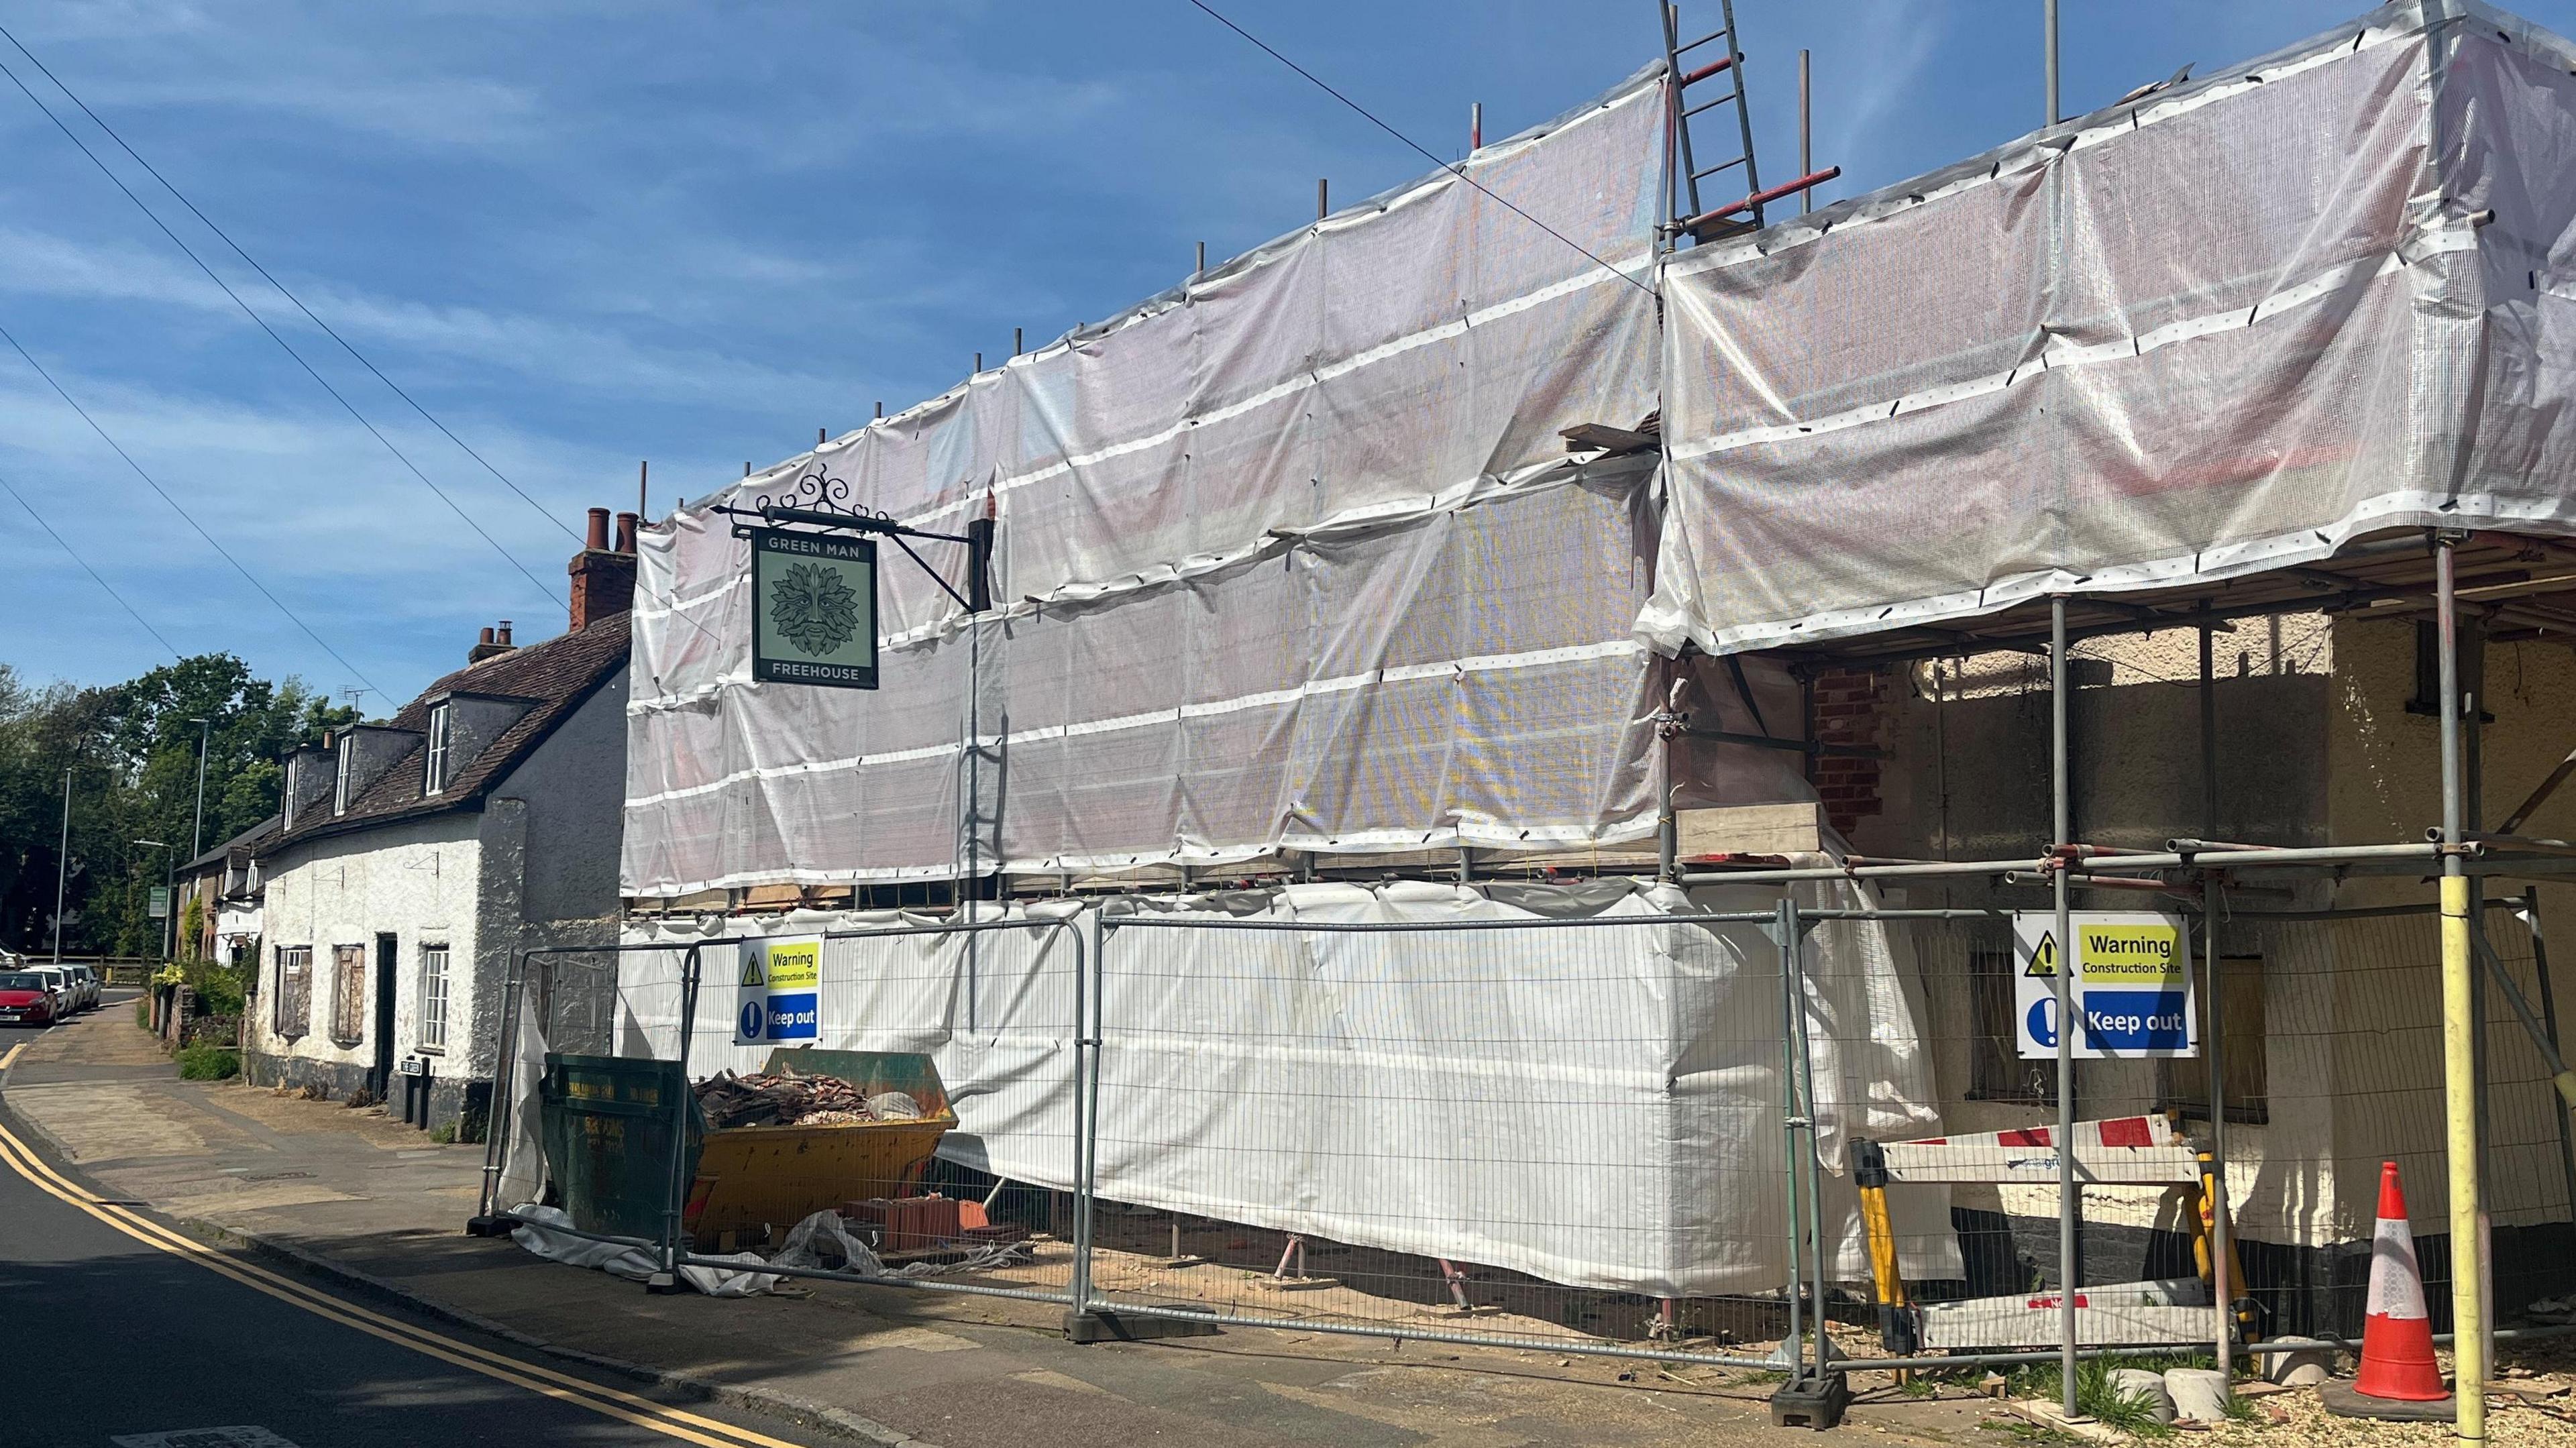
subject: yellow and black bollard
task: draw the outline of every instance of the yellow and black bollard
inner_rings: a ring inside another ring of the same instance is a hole
[[[1886,1196],[1888,1178],[1883,1147],[1869,1140],[1853,1141],[1854,1176],[1870,1257],[1883,1347],[1903,1356],[1915,1352],[1918,1342],[1915,1317],[1908,1307]]]

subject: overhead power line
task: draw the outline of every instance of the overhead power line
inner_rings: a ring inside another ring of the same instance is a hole
[[[281,600],[191,515],[168,490],[152,477],[1,323],[0,335],[112,450],[221,557],[331,658],[385,700],[393,700],[327,642],[305,620]]]
[[[0,476],[0,490],[5,490],[72,559],[175,659],[183,659],[181,652],[84,558],[33,506],[5,476]]]
[[[1466,163],[1446,161],[1203,1],[1187,2],[1438,167],[1453,174],[1467,184],[1627,284],[1652,295],[1652,289],[1468,175]]]
[[[431,425],[543,517],[577,542],[582,538],[566,522],[527,493],[442,422],[313,311],[132,146],[5,27],[0,25],[2,36],[126,154],[301,313]]]
[[[435,482],[325,378],[145,203],[91,148],[4,63],[0,69],[110,181],[250,319],[407,470],[550,601],[562,607],[566,601],[498,542],[472,515]]]
[[[318,328],[439,432],[446,437],[536,512],[569,538],[582,543],[585,536],[571,528],[566,521],[529,494],[451,429],[333,328],[200,208],[171,181],[145,158],[31,51],[4,25],[0,25],[0,35],[125,153],[202,224],[219,238],[266,282]],[[188,246],[99,159],[41,100],[37,98],[15,74],[0,64],[0,73],[5,73],[82,151],[157,227],[186,253],[239,306],[310,373],[314,370],[235,294]],[[542,583],[458,508],[454,501],[432,483],[431,488],[478,533],[553,601],[561,605],[565,601]],[[419,471],[343,398],[316,374],[316,380],[392,452],[418,477]],[[678,615],[700,633],[712,639],[717,637],[695,620]]]

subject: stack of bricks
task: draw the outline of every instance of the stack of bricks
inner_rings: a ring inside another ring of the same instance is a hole
[[[1819,674],[1813,682],[1814,736],[1823,745],[1880,746],[1880,675],[1870,671],[1836,671]],[[1829,824],[1848,839],[1861,819],[1882,813],[1881,760],[1820,754],[1813,763],[1813,777]]]

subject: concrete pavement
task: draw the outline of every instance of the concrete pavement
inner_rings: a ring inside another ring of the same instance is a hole
[[[1004,1300],[813,1282],[802,1295],[735,1299],[649,1296],[628,1281],[539,1261],[511,1244],[462,1237],[478,1177],[480,1147],[441,1147],[383,1117],[231,1083],[181,1083],[125,1016],[102,1013],[42,1039],[0,1084],[7,1108],[53,1141],[110,1195],[143,1200],[212,1231],[314,1260],[440,1311],[564,1352],[620,1362],[784,1415],[831,1419],[853,1437],[969,1444],[1042,1434],[1067,1448],[1163,1441],[1212,1445],[1534,1445],[1810,1441],[1767,1424],[1767,1384],[1714,1370],[1562,1358],[1555,1354],[1245,1330],[1155,1342],[1075,1346],[1062,1339],[1059,1310]],[[1882,1395],[1854,1415],[1880,1432],[1914,1442],[1979,1436],[1980,1406]]]

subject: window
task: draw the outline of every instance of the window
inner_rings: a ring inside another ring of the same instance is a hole
[[[1975,1031],[1969,1099],[2053,1105],[2057,1094],[2055,1061],[2024,1061],[2019,1055],[2017,976],[2017,961],[2012,947],[1972,949],[1969,954],[1969,979]]]
[[[2434,619],[2421,619],[2415,625],[2414,694],[2404,703],[2405,712],[2436,717],[2441,711],[2438,626]],[[2483,649],[2477,635],[2464,619],[2458,640],[2458,667],[2464,706],[2482,694]],[[2482,708],[2476,712],[2479,723],[2493,724],[2497,716]]]
[[[349,802],[353,751],[345,738],[336,752],[336,772],[334,788],[334,814],[344,813]]]
[[[334,947],[334,975],[332,1040],[342,1047],[355,1047],[363,1042],[366,1001],[366,951],[362,945],[339,945]]]
[[[2220,962],[2226,1120],[2235,1123],[2263,1124],[2268,1121],[2268,1067],[2266,1040],[2264,959],[2259,955],[2222,955]],[[2205,1121],[2209,1118],[2207,1061],[2205,1057],[2161,1061],[2159,1108],[2179,1111],[2186,1119]],[[2196,1026],[2204,1043],[2209,1039],[2207,991],[2195,990]]]
[[[276,1035],[289,1041],[300,1038],[309,1032],[310,1020],[312,950],[307,946],[281,947],[277,949],[278,978],[273,1028]]]
[[[449,948],[442,943],[419,947],[419,1007],[418,1048],[424,1051],[443,1051],[447,1026]]]
[[[452,703],[442,703],[433,707],[429,716],[426,744],[426,770],[423,787],[426,794],[436,794],[442,791],[449,778]]]

